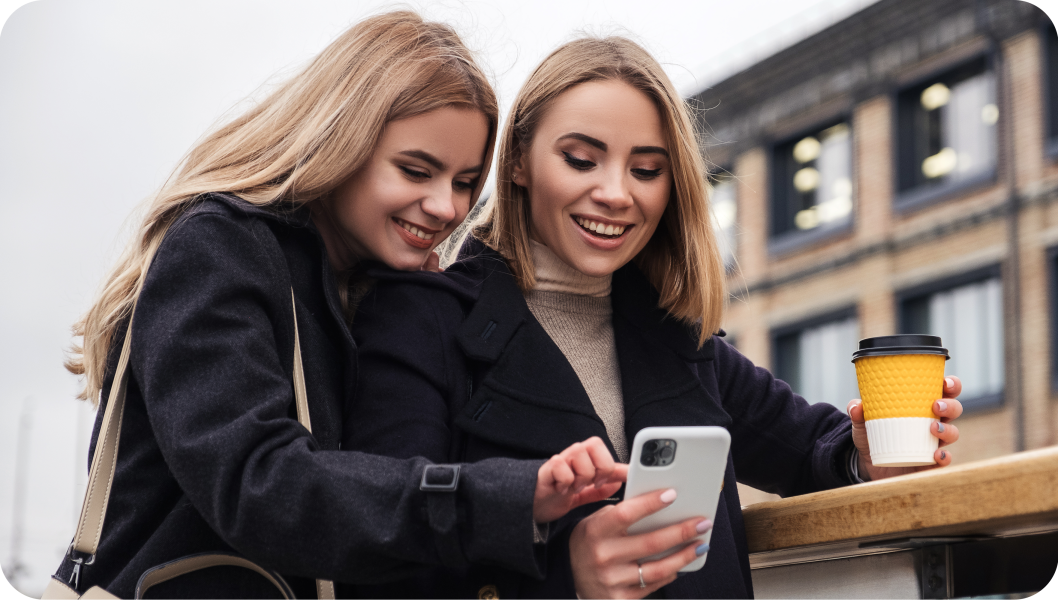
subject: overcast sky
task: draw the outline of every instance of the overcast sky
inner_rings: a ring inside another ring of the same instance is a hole
[[[20,589],[36,597],[67,546],[80,504],[92,410],[73,400],[78,382],[61,368],[63,351],[71,342],[69,327],[88,306],[105,272],[124,244],[130,212],[159,188],[179,159],[209,127],[245,106],[243,100],[295,71],[344,29],[366,15],[403,5],[454,25],[492,74],[505,109],[528,73],[550,50],[579,32],[628,34],[654,53],[683,92],[691,93],[869,4],[874,0],[775,1],[771,0],[637,0],[456,0],[396,2],[337,0],[180,0],[152,1],[42,0],[17,8],[21,1],[0,0],[0,19],[10,14],[0,34],[0,283],[0,516],[0,563],[7,572],[16,550],[27,570],[14,579]],[[16,503],[16,457],[22,454],[28,475],[23,495],[22,544],[14,543],[12,521]],[[17,432],[21,422],[29,426],[21,444]],[[0,578],[0,598],[8,589]]]

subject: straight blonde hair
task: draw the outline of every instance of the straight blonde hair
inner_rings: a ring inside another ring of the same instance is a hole
[[[490,125],[484,159],[485,167],[473,196],[477,197],[488,174],[498,124],[498,104],[492,86],[454,30],[445,24],[427,22],[414,12],[398,11],[371,17],[348,29],[314,58],[306,68],[249,111],[203,138],[187,155],[169,182],[148,205],[144,220],[108,277],[93,305],[73,329],[83,344],[75,345],[65,363],[67,370],[84,377],[84,388],[78,397],[96,402],[102,386],[108,352],[114,342],[118,326],[130,315],[150,264],[168,229],[203,194],[228,191],[257,206],[298,206],[327,196],[370,159],[387,123],[452,105],[482,111]]]
[[[640,46],[623,37],[584,38],[563,45],[546,58],[529,77],[516,98],[501,136],[496,192],[474,227],[474,235],[505,257],[521,289],[528,290],[536,284],[529,239],[530,207],[527,189],[513,182],[513,169],[520,156],[528,152],[538,124],[557,97],[574,86],[591,81],[617,80],[627,83],[653,100],[661,117],[670,155],[673,183],[672,192],[657,231],[634,260],[660,294],[660,305],[675,317],[698,330],[700,346],[720,327],[726,298],[725,272],[710,219],[709,186],[696,132],[688,108],[655,59]]]

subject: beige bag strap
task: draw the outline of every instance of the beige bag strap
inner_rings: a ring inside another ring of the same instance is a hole
[[[131,315],[92,460],[85,497],[71,549],[88,556],[87,561],[82,557],[74,557],[75,566],[72,580],[76,589],[81,566],[93,564],[99,543],[116,468],[117,457],[128,379],[128,363],[131,350],[131,334],[132,320]],[[234,562],[232,556],[221,554],[191,556],[171,562],[151,570],[146,575],[164,569],[163,579],[153,580],[147,587],[200,568],[220,565],[245,566],[259,572],[265,570],[244,558]],[[311,425],[297,323],[293,288],[291,294],[295,331],[294,372],[295,402],[299,422],[311,433]],[[320,600],[331,600],[335,598],[333,581],[317,580],[317,593]],[[207,564],[211,556],[228,562]],[[132,314],[136,311],[134,302]]]
[[[287,582],[279,574],[264,568],[238,555],[222,553],[207,553],[188,556],[154,567],[145,572],[140,578],[136,586],[134,598],[138,600],[143,597],[150,588],[156,585],[185,574],[212,567],[223,566],[236,566],[252,570],[264,577],[278,589],[284,599],[290,600],[295,597]]]
[[[293,377],[295,392],[295,402],[299,422],[311,433],[312,429],[307,397],[306,383],[302,361],[297,321],[296,306],[293,289],[291,289],[291,296],[294,315],[294,327],[295,339]],[[321,600],[334,600],[336,596],[333,581],[320,579],[316,581],[317,597]]]

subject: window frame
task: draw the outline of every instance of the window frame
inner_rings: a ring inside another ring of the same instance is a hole
[[[995,184],[998,180],[998,166],[1002,159],[1000,142],[1006,107],[1000,90],[1002,85],[1001,76],[997,69],[998,63],[996,46],[990,42],[986,47],[969,55],[960,55],[906,81],[902,81],[892,89],[889,95],[892,107],[891,128],[891,178],[893,194],[892,208],[897,215],[911,212],[953,199],[958,195],[976,188],[983,188]],[[976,176],[935,186],[920,186],[901,192],[901,141],[900,96],[909,90],[979,60],[984,60],[984,72],[993,72],[996,83],[995,103],[999,111],[1000,118],[996,125],[996,160],[990,169]]]
[[[826,118],[814,121],[812,125],[799,128],[793,133],[772,139],[766,146],[767,152],[766,160],[768,181],[767,186],[767,250],[770,257],[775,257],[795,252],[820,242],[847,235],[853,232],[857,215],[858,194],[856,154],[856,131],[853,125],[853,116],[849,110],[843,110]],[[778,197],[777,165],[776,154],[778,148],[811,134],[816,133],[843,122],[849,129],[850,159],[850,177],[852,184],[852,211],[845,223],[829,227],[824,226],[802,231],[794,229],[777,234],[773,233],[775,228],[775,207]]]
[[[835,321],[839,321],[854,317],[859,325],[861,321],[857,303],[839,308],[826,311],[769,329],[769,335],[771,367],[769,370],[776,379],[780,379],[788,384],[785,379],[781,379],[778,372],[779,359],[778,344],[778,339],[793,333]],[[849,357],[850,364],[852,357],[851,351]],[[801,395],[795,389],[796,394]]]
[[[995,263],[937,279],[924,283],[898,290],[894,294],[895,310],[898,334],[909,333],[905,318],[904,303],[909,301],[952,289],[958,287],[996,278],[1003,284],[1001,263]],[[1004,385],[1002,390],[996,393],[969,399],[959,398],[966,413],[1003,408],[1006,403],[1006,394],[1009,379],[1006,372],[1008,362],[1007,353],[1004,351]],[[1002,316],[1004,334],[1006,333],[1005,307]],[[1006,339],[1004,335],[1003,344],[1006,351]]]

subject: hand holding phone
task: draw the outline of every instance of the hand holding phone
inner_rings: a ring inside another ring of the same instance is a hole
[[[625,498],[631,498],[647,492],[671,488],[677,491],[676,500],[669,506],[638,521],[628,528],[628,534],[650,532],[700,515],[714,520],[726,468],[731,435],[723,427],[656,427],[644,428],[637,433],[632,448]],[[680,570],[685,573],[698,570],[706,563],[707,553]],[[643,563],[663,558],[681,549],[682,545],[643,559]],[[708,544],[712,532],[711,528],[696,539]]]

